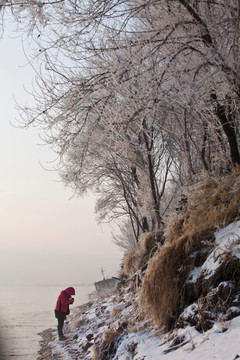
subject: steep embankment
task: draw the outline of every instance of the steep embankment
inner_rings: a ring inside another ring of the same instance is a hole
[[[149,359],[156,360],[160,359],[170,360],[174,359],[185,360],[204,358],[206,351],[208,359],[224,359],[235,360],[240,354],[239,334],[240,330],[240,289],[235,287],[233,279],[220,281],[218,273],[222,268],[225,256],[240,259],[240,221],[226,227],[215,233],[215,246],[206,258],[202,265],[192,268],[188,281],[190,286],[197,283],[197,279],[201,279],[203,283],[214,277],[218,278],[220,282],[215,287],[211,287],[206,295],[189,304],[178,317],[178,322],[172,330],[167,332],[161,332],[149,317],[142,313],[139,301],[140,298],[136,290],[134,281],[128,282],[118,287],[115,294],[108,298],[92,301],[79,308],[75,308],[74,313],[66,323],[65,332],[67,336],[67,340],[63,342],[58,342],[56,329],[51,329],[43,332],[42,346],[38,360],[65,360],[69,359],[100,360],[125,360],[129,359],[138,360]]]
[[[239,333],[240,329],[240,176],[239,169],[224,178],[210,179],[197,185],[197,191],[188,196],[188,202],[182,211],[174,216],[165,229],[165,241],[162,237],[156,239],[156,234],[150,233],[143,236],[136,248],[126,254],[122,267],[122,280],[112,296],[101,300],[94,300],[76,310],[66,325],[67,341],[58,342],[56,328],[43,333],[43,341],[39,360],[48,359],[67,360],[71,359],[98,360],[161,360],[190,360],[204,359],[233,360],[240,357]]]

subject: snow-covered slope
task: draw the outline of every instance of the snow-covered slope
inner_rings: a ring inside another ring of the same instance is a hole
[[[73,360],[78,359],[93,360],[144,360],[196,360],[203,359],[232,360],[240,358],[240,294],[239,289],[232,290],[234,283],[230,280],[220,282],[216,288],[211,289],[211,295],[220,296],[224,289],[228,289],[226,302],[230,307],[217,308],[215,313],[208,310],[208,318],[210,322],[207,331],[201,332],[197,330],[197,319],[192,326],[191,318],[198,317],[201,309],[199,301],[191,304],[184,309],[177,327],[170,332],[162,334],[150,319],[146,319],[140,311],[141,307],[138,301],[137,293],[128,287],[119,287],[115,294],[102,300],[94,300],[74,310],[75,312],[66,323],[65,327],[66,341],[58,341],[56,328],[47,330],[43,334],[43,340],[39,360],[49,360],[53,359],[62,360]],[[226,259],[226,254],[232,258],[240,259],[240,221],[226,227],[215,233],[215,244],[205,261],[202,265],[192,270],[188,281],[192,282],[213,277],[222,265],[222,259]]]

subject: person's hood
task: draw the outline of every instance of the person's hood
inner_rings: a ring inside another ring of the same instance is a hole
[[[75,295],[75,289],[73,287],[69,287],[65,289],[64,292],[68,294],[66,295],[72,296],[70,295]]]

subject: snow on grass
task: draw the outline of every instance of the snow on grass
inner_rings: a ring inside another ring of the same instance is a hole
[[[227,242],[231,242],[235,240],[240,238],[240,221],[237,221],[239,222],[229,224],[229,225],[223,228],[215,233],[216,241],[217,244],[225,243]]]
[[[192,340],[184,346],[173,352],[167,354],[160,358],[167,360],[201,360],[205,359],[212,360],[214,359],[219,360],[233,360],[238,354],[240,357],[240,344],[239,340],[240,332],[240,317],[236,317],[230,322],[224,324],[217,322],[212,329],[203,334],[199,333],[195,330],[193,331],[192,335]],[[157,360],[157,353],[155,353],[156,358],[152,358]]]
[[[199,267],[195,267],[190,273],[189,278],[189,282],[194,283],[200,275],[204,274],[204,278],[208,279],[212,276],[221,264],[221,260],[223,255],[229,253],[233,256],[240,258],[240,221],[231,224],[220,230],[215,232],[215,247],[206,260],[203,265]]]
[[[212,360],[233,360],[240,356],[240,343],[239,339],[240,333],[240,317],[236,317],[232,321],[223,324],[220,322],[216,323],[212,329],[204,333],[200,333],[193,327],[188,327],[184,329],[179,329],[177,335],[184,336],[186,340],[178,347],[171,351],[166,353],[169,348],[169,342],[165,339],[171,335],[166,333],[164,336],[157,337],[153,335],[153,331],[149,331],[136,333],[128,333],[124,335],[118,347],[117,352],[114,357],[111,357],[112,360],[157,360],[161,359],[166,360],[201,360],[205,359]],[[75,357],[69,354],[74,344],[66,346],[64,342],[59,343],[57,340],[50,344],[53,349],[53,354],[57,355],[58,360],[66,360],[81,359],[88,360],[92,359],[92,353],[87,353],[82,357]],[[133,351],[132,357],[129,357],[129,349]]]
[[[195,327],[189,325],[161,335],[157,335],[156,327],[147,325],[146,320],[136,320],[136,313],[134,313],[134,304],[136,297],[133,293],[125,292],[120,296],[114,295],[100,301],[93,301],[76,311],[64,327],[67,340],[62,342],[58,340],[56,329],[52,330],[55,340],[48,344],[52,351],[52,359],[65,360],[93,360],[94,343],[100,344],[106,331],[110,329],[116,330],[126,319],[131,326],[125,329],[116,336],[116,350],[107,360],[222,360],[232,360],[240,358],[240,315],[229,321],[216,321],[211,329],[203,333],[198,332]],[[240,221],[220,230],[215,233],[216,245],[202,266],[194,269],[191,274],[191,282],[196,281],[199,276],[204,273],[205,277],[210,277],[221,263],[221,256],[227,252],[239,258],[240,254]],[[188,318],[195,315],[197,304],[193,303],[184,310],[182,316]],[[229,309],[237,312],[239,309],[238,305]]]

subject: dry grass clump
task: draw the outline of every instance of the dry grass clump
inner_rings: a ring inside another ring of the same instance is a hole
[[[210,329],[214,324],[217,320],[223,323],[237,316],[239,316],[240,312],[239,289],[236,285],[235,281],[223,281],[215,288],[211,288],[206,295],[202,295],[197,302],[195,302],[191,308],[191,311],[185,313],[183,312],[178,319],[177,326],[183,328],[189,325],[195,326],[198,331],[204,332]]]
[[[120,313],[121,315],[121,313],[123,309],[123,307],[116,307],[112,309],[111,318],[112,322],[115,318],[117,318]]]
[[[155,238],[155,234],[151,232],[147,232],[149,233],[145,233],[140,236],[139,241],[130,251],[126,253],[123,259],[122,268],[122,272],[121,276],[130,277],[134,274],[140,269],[144,268],[147,264],[149,259],[154,253],[157,249],[157,244]]]
[[[121,337],[122,329],[119,329],[115,330],[111,328],[109,328],[104,334],[103,340],[101,344],[98,346],[95,345],[94,350],[93,360],[107,360],[114,357],[115,354],[117,350],[119,338]]]
[[[98,359],[99,349],[97,345],[95,344],[94,343],[93,350],[93,355],[92,360],[97,360]]]
[[[143,285],[141,291],[141,302],[152,315],[155,322],[166,330],[169,330],[174,322],[177,311],[180,310],[181,296],[181,289],[189,271],[192,267],[188,266],[186,268],[181,264],[184,264],[186,259],[192,252],[197,250],[197,247],[200,248],[200,244],[196,239],[190,243],[186,249],[187,238],[180,238],[164,247],[151,259],[143,281]]]
[[[205,238],[210,232],[227,225],[240,218],[240,167],[237,166],[232,173],[224,177],[214,178],[209,178],[200,182],[193,187],[192,194],[188,198],[188,203],[184,211],[174,218],[166,227],[165,234],[169,242],[175,241],[176,238],[183,237],[191,238],[196,237],[199,239]]]
[[[184,285],[189,273],[195,265],[196,258],[194,254],[203,253],[207,246],[203,244],[201,240],[213,240],[213,231],[217,228],[223,227],[240,218],[240,169],[239,167],[226,177],[217,179],[208,179],[195,186],[195,191],[188,199],[188,203],[185,210],[174,218],[167,226],[165,234],[167,237],[167,242],[165,246],[160,249],[150,261],[143,281],[143,285],[141,291],[141,302],[146,311],[150,311],[156,323],[166,330],[170,329],[185,306],[187,300],[184,291]],[[206,256],[202,256],[201,262],[204,262]]]

